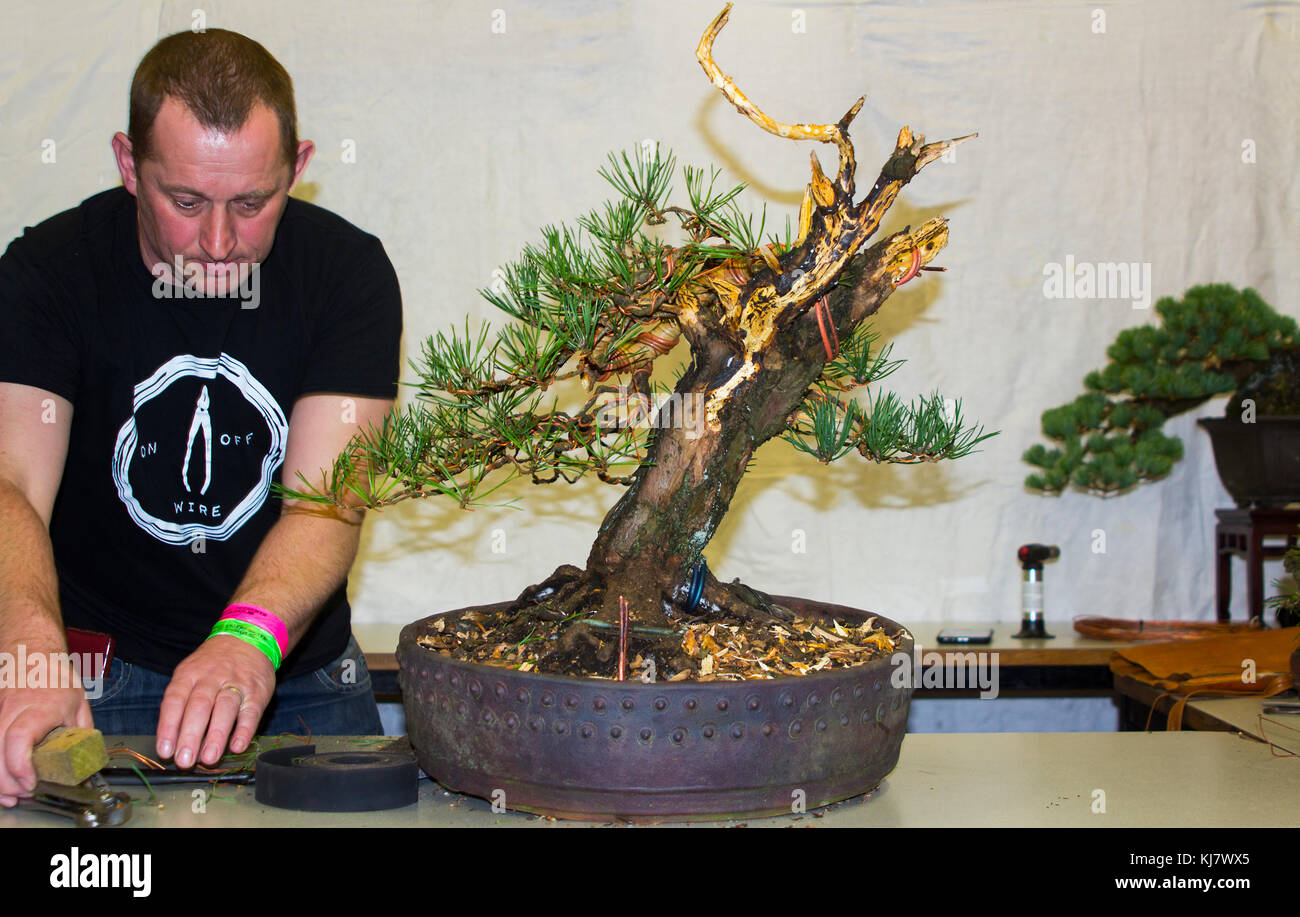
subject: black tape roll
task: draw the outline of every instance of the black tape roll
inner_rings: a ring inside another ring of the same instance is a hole
[[[257,757],[255,799],[264,805],[300,811],[353,812],[371,811],[403,807],[416,803],[418,794],[418,765],[411,755],[393,752],[343,751],[316,754],[314,744],[265,751]]]

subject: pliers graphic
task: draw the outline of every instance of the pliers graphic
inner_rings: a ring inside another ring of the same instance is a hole
[[[210,484],[211,476],[212,446],[212,434],[209,410],[210,398],[205,384],[196,403],[196,408],[188,434],[187,445],[182,470],[182,480],[187,492],[191,490],[188,480],[188,470],[194,441],[198,432],[202,431],[205,443],[205,476],[200,495],[205,494]]]

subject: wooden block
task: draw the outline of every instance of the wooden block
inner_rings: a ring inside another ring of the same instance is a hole
[[[102,733],[98,729],[88,728],[60,727],[50,733],[33,751],[33,763],[38,779],[60,785],[71,786],[77,784],[108,765],[108,757]]]

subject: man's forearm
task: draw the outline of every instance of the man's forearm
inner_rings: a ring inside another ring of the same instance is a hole
[[[232,597],[232,602],[257,605],[281,617],[287,625],[290,649],[298,642],[323,604],[345,579],[357,553],[363,516],[358,513],[345,519],[337,512],[311,510],[291,511],[283,515],[269,531],[255,555],[245,576]]]
[[[25,495],[8,480],[0,478],[0,531],[6,534],[0,546],[0,650],[22,642],[31,650],[66,652],[66,643],[58,602],[58,584],[50,538],[44,523]]]

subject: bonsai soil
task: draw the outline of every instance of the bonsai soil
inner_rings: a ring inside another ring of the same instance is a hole
[[[710,615],[708,620],[681,615],[674,629],[638,626],[633,612],[627,639],[626,679],[642,681],[722,681],[799,676],[833,668],[844,668],[893,654],[897,643],[871,618],[858,625],[796,617],[793,621],[764,623],[727,615]],[[473,611],[437,618],[416,642],[438,653],[474,663],[561,676],[617,679],[620,631],[594,619],[595,611],[561,618],[546,617],[544,604],[488,614]]]

